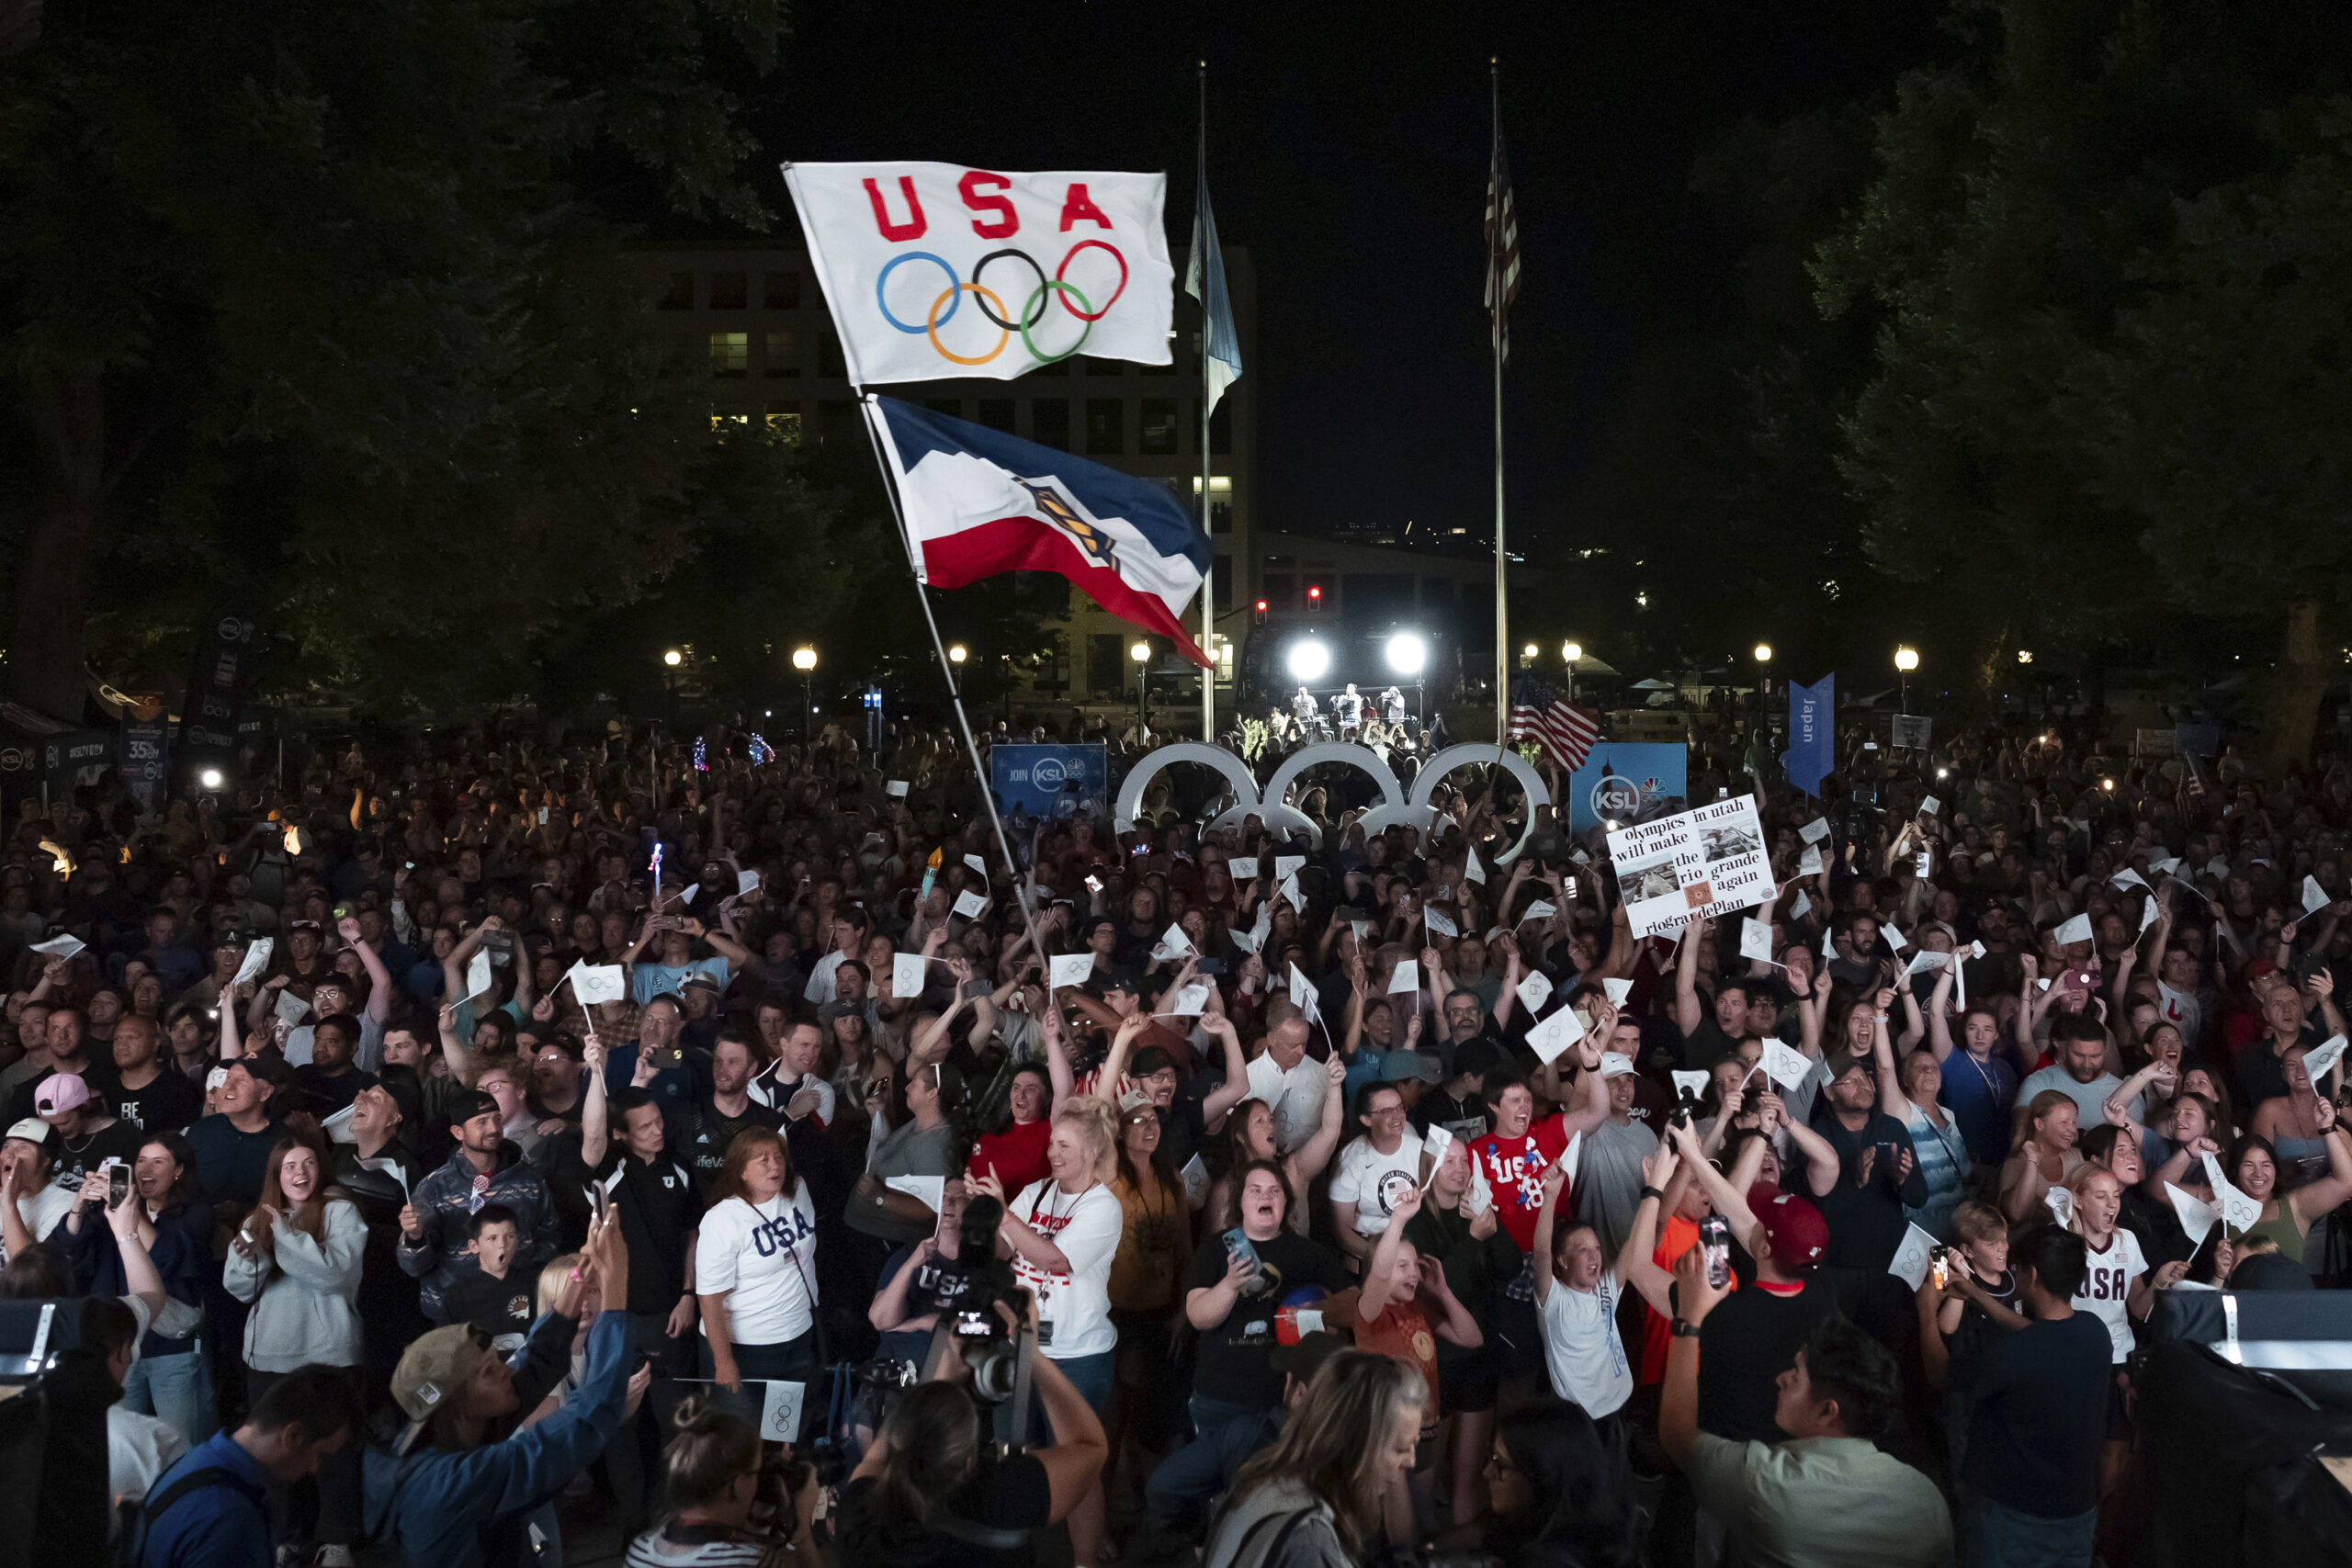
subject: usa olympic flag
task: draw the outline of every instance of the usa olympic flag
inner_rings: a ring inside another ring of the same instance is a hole
[[[1004,174],[926,161],[786,164],[783,169],[854,384],[869,385],[962,377],[1009,379],[1074,355],[1170,365],[1173,273],[1163,226],[1164,175],[1093,172]]]
[[[933,587],[954,588],[1008,570],[1058,572],[1114,616],[1171,639],[1197,665],[1211,663],[1183,628],[1180,613],[1199,590],[1210,559],[1208,540],[1169,489],[998,431],[877,396],[874,422],[898,486],[921,580]]]

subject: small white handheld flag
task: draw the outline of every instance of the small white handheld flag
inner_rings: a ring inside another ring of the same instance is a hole
[[[1054,956],[1050,959],[1049,985],[1053,988],[1081,986],[1091,976],[1095,957],[1091,952]]]
[[[1516,987],[1516,996],[1531,1015],[1539,1013],[1544,1003],[1553,995],[1554,987],[1548,977],[1541,971],[1531,971]]]
[[[620,964],[592,965],[579,964],[570,974],[576,998],[583,1007],[619,1001],[627,996],[626,972]]]
[[[926,962],[921,953],[899,953],[894,954],[892,980],[893,998],[903,999],[920,997],[924,988]]]
[[[978,917],[986,907],[987,900],[978,893],[967,889],[960,894],[955,903],[952,912],[956,916],[969,919]]]
[[[1741,956],[1746,959],[1770,962],[1771,948],[1771,928],[1769,923],[1751,918],[1744,918],[1742,923],[1740,944]]]
[[[1551,1063],[1585,1035],[1584,1024],[1573,1009],[1564,1007],[1538,1023],[1527,1032],[1526,1040],[1544,1063]]]

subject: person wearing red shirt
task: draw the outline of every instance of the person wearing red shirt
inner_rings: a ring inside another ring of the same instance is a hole
[[[982,1134],[976,1141],[967,1171],[974,1177],[989,1175],[991,1168],[1007,1191],[1020,1191],[1044,1179],[1047,1171],[1047,1147],[1053,1125],[1049,1114],[1054,1097],[1046,1067],[1037,1064],[1025,1064],[1016,1070],[1008,1090],[1012,1122],[1001,1130]]]
[[[1534,1298],[1533,1235],[1542,1207],[1544,1173],[1565,1153],[1573,1138],[1603,1122],[1611,1112],[1608,1090],[1601,1072],[1596,1029],[1571,1050],[1581,1070],[1582,1105],[1533,1123],[1534,1095],[1524,1078],[1500,1070],[1487,1074],[1487,1096],[1493,1130],[1470,1145],[1471,1160],[1491,1192],[1498,1220],[1529,1261],[1518,1279],[1506,1284],[1494,1309],[1497,1361],[1503,1377],[1544,1376],[1544,1352]]]

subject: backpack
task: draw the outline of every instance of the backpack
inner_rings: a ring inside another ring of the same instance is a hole
[[[192,1493],[214,1486],[232,1487],[267,1517],[265,1500],[242,1475],[225,1467],[211,1466],[194,1470],[141,1503],[125,1502],[118,1506],[118,1528],[113,1531],[112,1568],[143,1568],[150,1534],[157,1518]]]

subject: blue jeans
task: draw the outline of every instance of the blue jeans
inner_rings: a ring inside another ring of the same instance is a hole
[[[1205,1439],[1234,1420],[1259,1413],[1250,1407],[1194,1393],[1188,1403],[1188,1413],[1196,1437]]]
[[[157,1417],[173,1426],[192,1448],[208,1440],[216,1427],[209,1363],[200,1348],[176,1355],[143,1357],[133,1364],[124,1382],[123,1404],[127,1410]]]
[[[2091,1562],[2098,1518],[2097,1508],[2071,1517],[2047,1518],[2013,1510],[1973,1491],[1962,1491],[1960,1561],[1963,1568],[2085,1568]]]
[[[1115,1393],[1115,1348],[1091,1355],[1053,1359],[1054,1366],[1069,1381],[1098,1418],[1106,1420]],[[1041,1400],[1033,1389],[1027,1443],[1034,1447],[1052,1440]],[[1011,1400],[998,1406],[994,1425],[1000,1440],[1012,1441],[1014,1438]]]

